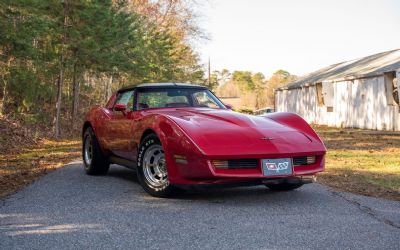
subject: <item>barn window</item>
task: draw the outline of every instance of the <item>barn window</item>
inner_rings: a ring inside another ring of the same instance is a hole
[[[329,82],[321,82],[323,83],[318,83],[316,84],[317,96],[317,100],[318,106],[325,106],[331,108],[333,108],[329,110],[333,110],[334,96],[334,87],[333,83]],[[327,112],[331,112],[333,111],[329,111]]]
[[[323,94],[322,89],[322,83],[317,83],[316,86],[317,96],[317,100],[318,106],[323,106],[324,104]]]
[[[322,84],[322,88],[324,100],[324,105],[327,107],[333,107],[334,105],[334,83],[332,82],[323,82]]]
[[[400,72],[398,72],[398,76],[396,76],[396,71],[391,71],[393,72],[388,72],[384,74],[384,79],[386,92],[387,102],[388,105],[399,105],[399,101],[400,77]]]
[[[394,100],[397,104],[398,106],[400,103],[400,78],[396,78],[398,77],[394,78],[392,82],[393,82],[393,96]]]

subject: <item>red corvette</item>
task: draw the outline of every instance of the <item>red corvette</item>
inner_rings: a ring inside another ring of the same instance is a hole
[[[112,96],[105,107],[93,107],[87,115],[83,127],[83,160],[86,173],[91,175],[106,174],[111,163],[119,164],[136,170],[139,181],[145,191],[154,196],[163,197],[171,195],[173,191],[183,187],[202,184],[252,185],[263,184],[273,190],[291,190],[314,181],[316,173],[323,171],[326,149],[322,141],[310,126],[300,117],[291,113],[272,113],[265,116],[251,116],[232,111],[205,87],[186,84],[164,83],[162,84],[145,84],[121,89]]]

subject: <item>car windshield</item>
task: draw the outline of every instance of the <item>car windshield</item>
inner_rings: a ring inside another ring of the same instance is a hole
[[[178,88],[172,88],[170,89],[148,89],[138,90],[137,97],[137,109],[140,110],[151,108],[168,108],[191,107],[204,107],[209,108],[220,109],[225,108],[223,104],[207,89],[200,89]]]

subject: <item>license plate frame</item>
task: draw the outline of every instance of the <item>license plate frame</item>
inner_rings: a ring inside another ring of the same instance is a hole
[[[276,159],[262,159],[262,171],[264,176],[291,176],[293,173],[293,168],[292,159],[290,158],[278,158]]]

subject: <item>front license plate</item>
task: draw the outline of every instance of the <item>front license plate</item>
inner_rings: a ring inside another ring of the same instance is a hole
[[[278,159],[263,159],[262,162],[262,167],[264,176],[274,176],[291,175],[292,173],[292,162],[290,158],[282,158]]]

